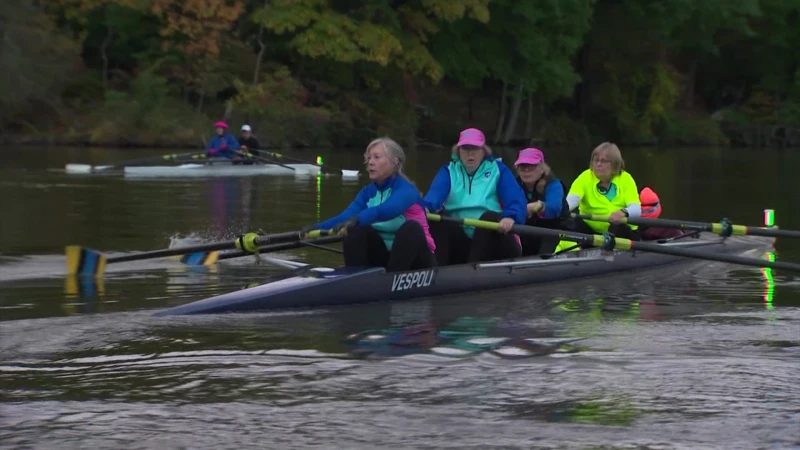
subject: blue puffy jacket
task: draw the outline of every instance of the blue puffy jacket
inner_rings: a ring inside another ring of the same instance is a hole
[[[240,146],[237,139],[229,133],[225,133],[223,136],[215,135],[208,144],[207,153],[208,157],[224,157],[230,159],[232,159],[236,152],[240,150]]]

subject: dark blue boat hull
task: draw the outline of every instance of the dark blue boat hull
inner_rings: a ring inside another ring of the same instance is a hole
[[[592,249],[561,256],[557,264],[521,268],[499,267],[481,267],[475,263],[421,270],[393,273],[387,273],[381,268],[340,268],[327,272],[310,272],[217,296],[157,312],[157,316],[170,315],[205,314],[299,308],[328,307],[383,301],[405,300],[510,288],[654,268],[676,263],[698,261],[682,257],[651,253],[613,251],[613,261],[599,261],[612,253]],[[753,249],[771,247],[775,239],[755,237],[734,237],[723,240],[713,235],[704,233],[702,237],[686,245],[708,252],[734,254]]]

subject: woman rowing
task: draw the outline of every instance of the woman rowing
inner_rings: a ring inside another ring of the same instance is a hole
[[[511,171],[503,164],[492,156],[491,148],[486,145],[484,134],[478,129],[470,128],[461,132],[458,142],[452,147],[451,162],[440,168],[423,200],[423,204],[432,212],[444,211],[449,216],[499,222],[499,232],[492,231],[445,222],[431,223],[431,232],[436,243],[436,255],[439,265],[453,264],[511,258],[521,256],[520,237],[508,233],[514,224],[524,224],[526,217],[526,203],[525,196]]]
[[[369,144],[364,155],[371,183],[360,190],[353,202],[340,215],[303,229],[304,233],[316,229],[332,229],[336,233],[347,232],[343,244],[345,266],[381,266],[391,272],[430,268],[436,265],[434,254],[436,247],[430,233],[425,212],[421,205],[421,196],[418,190],[402,171],[406,156],[401,146],[390,138],[379,138]]]
[[[624,162],[619,149],[614,143],[604,142],[595,148],[591,154],[590,167],[578,176],[572,184],[566,199],[570,212],[579,207],[581,215],[597,215],[610,216],[608,221],[598,221],[575,219],[575,227],[577,232],[588,234],[609,232],[617,237],[633,240],[640,240],[635,226],[624,223],[625,218],[638,218],[641,213],[639,194],[634,178],[624,168]]]
[[[226,122],[222,121],[219,121],[214,124],[215,128],[215,134],[208,144],[206,152],[208,157],[222,157],[232,159],[236,156],[238,156],[240,146],[238,140],[231,134],[227,132],[228,126]]]
[[[527,225],[552,229],[571,229],[571,221],[566,198],[566,188],[563,183],[553,172],[546,162],[542,151],[535,148],[527,148],[520,151],[517,159],[514,164],[518,174],[517,181],[525,194],[527,203]],[[542,254],[550,254],[559,249],[564,249],[568,247],[575,247],[574,243],[567,243],[562,246],[557,238],[539,238],[531,236],[521,236],[522,255],[527,256]]]

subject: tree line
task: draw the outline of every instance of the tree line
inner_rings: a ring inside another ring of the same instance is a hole
[[[599,138],[628,144],[800,146],[800,51],[800,0],[376,0],[367,2],[347,0],[6,0],[0,3],[0,127],[20,139],[149,145],[188,145],[210,131],[212,119],[251,124],[259,138],[271,146],[361,145],[376,135],[387,134],[407,143],[448,143],[466,126],[479,126],[495,144],[544,142],[555,145],[586,145]]]

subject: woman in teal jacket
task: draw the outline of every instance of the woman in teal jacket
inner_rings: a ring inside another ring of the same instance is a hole
[[[436,255],[438,263],[442,265],[512,258],[522,255],[519,237],[509,232],[514,224],[524,224],[527,216],[527,204],[525,196],[513,173],[500,161],[492,156],[491,148],[486,145],[484,134],[478,129],[470,128],[461,132],[459,140],[452,150],[451,161],[440,168],[423,200],[423,204],[430,212],[441,212],[449,216],[499,222],[499,232],[462,226],[446,222],[434,222],[430,224],[431,233],[436,244]]]

